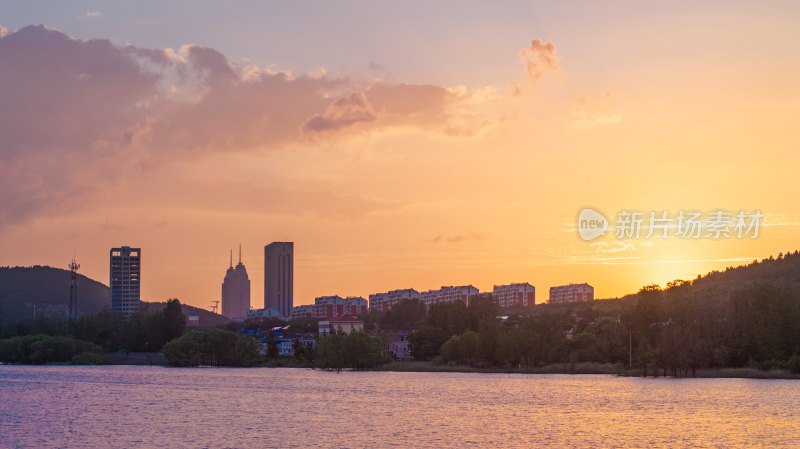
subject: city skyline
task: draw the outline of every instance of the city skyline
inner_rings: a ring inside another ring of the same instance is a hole
[[[581,2],[568,6],[515,1],[489,7],[478,4],[340,5],[313,3],[318,15],[296,5],[249,5],[247,15],[232,8],[223,14],[209,4],[193,4],[190,18],[178,4],[100,5],[82,1],[42,8],[34,2],[0,7],[0,82],[7,88],[0,133],[0,265],[65,267],[75,250],[83,274],[100,281],[107,279],[107,250],[124,241],[146,251],[141,298],[150,301],[174,298],[205,309],[219,297],[219,271],[231,240],[256,249],[271,241],[303,242],[294,260],[294,306],[334,292],[349,297],[411,286],[421,291],[469,283],[486,292],[494,285],[528,282],[536,286],[542,303],[550,287],[581,281],[593,285],[598,298],[618,297],[655,282],[660,285],[793,250],[800,239],[800,211],[788,192],[799,190],[800,134],[792,118],[800,108],[800,33],[794,23],[800,5],[789,1],[770,4],[676,2],[667,6]],[[678,216],[679,211],[763,213],[757,238],[639,238],[618,238],[613,231],[587,242],[575,231],[580,212],[592,209],[610,221],[629,211]],[[247,251],[242,262],[251,269],[251,292],[265,291],[260,251]]]

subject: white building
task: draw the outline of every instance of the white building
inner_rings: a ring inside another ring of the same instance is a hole
[[[465,286],[443,286],[438,290],[429,290],[420,294],[420,300],[429,307],[433,304],[444,302],[451,302],[460,301],[468,306],[470,297],[478,295],[479,290],[471,285]]]
[[[285,317],[278,310],[270,308],[265,309],[259,309],[249,310],[246,314],[246,318],[252,320],[258,320],[260,321],[276,319],[279,320],[285,320]]]
[[[342,298],[336,294],[332,296],[324,296],[315,298],[314,311],[314,318],[324,320],[334,319],[339,317],[356,316],[367,311],[368,305],[368,301],[362,297],[352,297]]]
[[[301,305],[300,306],[296,306],[291,309],[290,319],[307,318],[314,318],[314,311],[315,305]]]
[[[562,286],[550,287],[549,303],[562,303],[577,302],[594,301],[594,288],[586,283],[581,284],[570,284]]]
[[[404,300],[420,299],[420,292],[410,288],[390,291],[386,293],[369,294],[369,306],[370,310],[376,310],[384,312],[389,310],[396,304]]]
[[[385,349],[386,354],[398,360],[403,360],[411,357],[408,345],[408,340],[409,332],[403,331],[399,332],[392,332],[387,335],[387,341]]]
[[[335,331],[336,332],[342,334],[348,334],[355,331],[363,331],[363,321],[354,319],[342,318],[336,318],[338,319],[326,320],[321,320],[318,325],[319,336],[322,337]]]
[[[535,287],[528,283],[515,283],[506,285],[495,285],[492,293],[498,303],[499,307],[503,308],[515,306],[531,306],[535,305]]]

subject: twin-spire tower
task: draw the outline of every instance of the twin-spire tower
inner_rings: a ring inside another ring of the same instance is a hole
[[[242,262],[241,245],[239,247],[239,257],[238,264],[234,267],[233,262],[232,249],[230,255],[230,265],[226,273],[222,286],[221,309],[221,314],[235,321],[245,320],[250,307],[250,281],[245,267]]]

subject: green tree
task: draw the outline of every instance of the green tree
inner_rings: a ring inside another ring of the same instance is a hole
[[[473,316],[464,304],[458,300],[454,302],[449,302],[439,303],[431,305],[428,314],[426,321],[427,325],[436,327],[442,330],[448,335],[458,335],[469,329],[473,322]]]
[[[470,365],[475,363],[480,357],[480,339],[477,333],[468,329],[463,334],[450,337],[441,347],[441,354],[445,361],[465,365]]]
[[[409,345],[409,349],[413,357],[420,360],[429,360],[438,355],[442,346],[448,338],[447,332],[436,326],[430,325],[424,325],[409,335],[408,339]]]
[[[459,345],[460,335],[453,335],[445,341],[445,343],[441,346],[440,353],[445,362],[458,363],[459,359]]]
[[[171,299],[167,301],[165,308],[162,311],[164,318],[162,335],[165,342],[167,342],[182,335],[186,327],[186,318],[182,310],[181,302],[177,299]]]
[[[526,338],[525,333],[520,327],[513,327],[500,335],[498,339],[496,358],[499,362],[513,367],[522,364],[528,364],[527,357],[530,352],[530,343]]]
[[[176,366],[252,366],[264,360],[259,353],[259,343],[250,336],[234,333],[225,329],[213,328],[198,328],[186,332],[181,336],[164,345],[163,352],[169,364]]]
[[[404,300],[397,303],[388,311],[381,316],[379,322],[383,329],[400,330],[411,330],[416,328],[424,322],[427,316],[427,306],[418,299],[412,299],[410,300]]]
[[[325,369],[334,369],[338,371],[344,368],[361,369],[367,369],[376,367],[382,364],[381,352],[384,343],[378,338],[367,336],[363,331],[355,331],[348,334],[332,333],[319,339],[316,350],[316,366]]]
[[[279,349],[277,341],[277,336],[271,329],[267,335],[267,352],[266,356],[270,359],[275,358],[279,356]]]
[[[79,359],[90,360],[94,363],[102,362],[102,348],[89,342],[63,336],[37,335],[27,335],[14,337],[0,341],[0,361],[6,363],[37,364],[71,362]]]
[[[482,323],[489,321],[496,321],[499,308],[497,301],[493,296],[489,295],[490,296],[484,296],[472,297],[469,302],[468,310],[470,318],[469,328],[475,331],[478,331]]]

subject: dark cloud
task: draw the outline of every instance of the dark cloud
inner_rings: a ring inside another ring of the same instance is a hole
[[[56,151],[60,154],[74,150],[90,151],[98,140],[116,140],[120,145],[123,130],[145,114],[138,102],[155,95],[157,76],[145,72],[127,52],[106,40],[80,41],[71,38],[62,33],[39,26],[29,26],[0,38],[0,90],[4,102],[0,106],[0,160],[12,160],[22,153]]]

